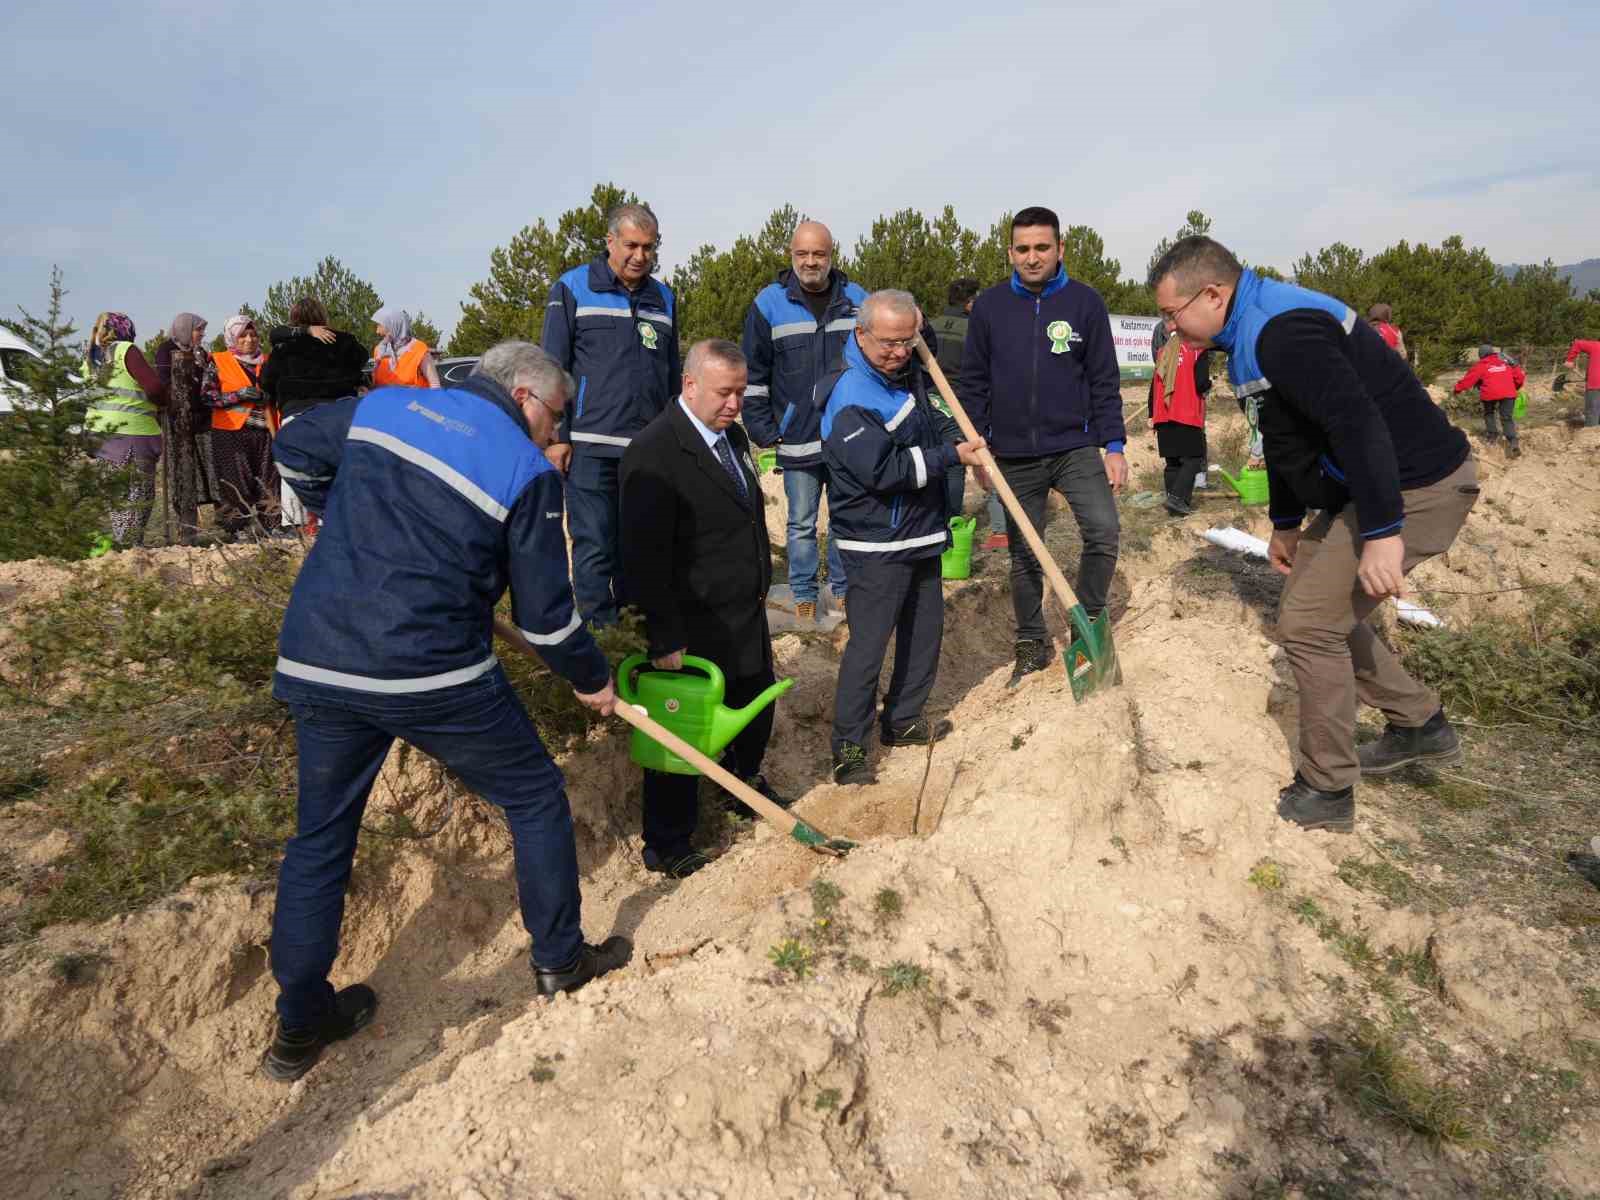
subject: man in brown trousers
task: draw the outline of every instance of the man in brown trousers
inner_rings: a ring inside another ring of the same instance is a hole
[[[1179,240],[1154,266],[1148,279],[1166,324],[1196,348],[1219,347],[1227,352],[1230,382],[1240,399],[1258,399],[1274,529],[1268,558],[1289,579],[1281,600],[1278,631],[1300,690],[1300,763],[1293,782],[1280,793],[1279,815],[1306,828],[1351,832],[1354,825],[1353,785],[1361,775],[1384,775],[1412,763],[1457,761],[1461,745],[1434,692],[1410,678],[1367,621],[1385,597],[1402,595],[1405,573],[1450,547],[1479,495],[1475,466],[1465,434],[1452,426],[1408,367],[1373,327],[1335,298],[1258,276],[1217,242],[1197,235]],[[1357,699],[1384,711],[1389,725],[1382,738],[1357,749],[1355,738]],[[1319,513],[1305,529],[1300,528],[1310,510]]]

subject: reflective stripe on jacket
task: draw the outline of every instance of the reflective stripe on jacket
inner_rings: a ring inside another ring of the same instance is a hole
[[[115,435],[160,435],[162,431],[157,415],[157,407],[126,368],[125,361],[132,342],[116,342],[111,345],[111,367],[104,381],[93,385],[94,394],[86,410],[85,427],[91,431]],[[84,370],[85,376],[92,379],[98,372],[85,359]]]

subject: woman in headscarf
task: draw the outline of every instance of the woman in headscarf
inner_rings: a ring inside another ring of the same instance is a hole
[[[156,367],[167,389],[166,499],[177,521],[179,540],[186,545],[193,544],[199,535],[198,505],[214,503],[208,484],[206,453],[200,442],[210,434],[210,410],[204,395],[205,376],[211,365],[209,353],[203,348],[206,321],[194,313],[179,313],[169,325],[169,337],[157,350]]]
[[[374,351],[373,387],[400,386],[423,388],[439,388],[440,382],[428,345],[411,334],[409,315],[401,308],[385,307],[374,314],[375,332],[381,339]]]
[[[96,381],[86,411],[85,428],[102,436],[94,457],[111,469],[130,473],[126,502],[110,512],[111,538],[121,548],[141,542],[155,494],[155,473],[163,442],[158,410],[165,393],[159,376],[148,363],[136,343],[135,325],[124,313],[101,312],[93,327],[85,364],[85,377]]]
[[[212,370],[207,374],[203,392],[211,409],[211,443],[218,488],[217,512],[219,525],[230,540],[252,526],[265,533],[277,523],[279,479],[272,456],[272,441],[278,419],[262,391],[260,376],[266,359],[255,324],[243,314],[230,317],[224,324],[225,350],[212,353]]]

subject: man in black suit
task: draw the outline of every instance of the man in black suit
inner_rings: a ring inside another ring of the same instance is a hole
[[[687,652],[716,662],[726,676],[726,705],[741,707],[775,681],[765,602],[771,581],[771,556],[762,498],[746,435],[737,423],[747,382],[747,363],[738,345],[713,338],[693,345],[685,362],[681,395],[633,440],[622,459],[620,479],[623,575],[630,580],[630,598],[644,613],[652,663],[657,669],[678,670]],[[644,862],[648,869],[679,879],[693,873],[709,861],[689,845],[696,825],[698,777],[646,771],[643,789]],[[788,807],[769,787],[759,770],[774,722],[770,704],[730,743],[723,765],[772,800]]]

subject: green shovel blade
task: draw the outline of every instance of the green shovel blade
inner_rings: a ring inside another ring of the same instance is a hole
[[[812,849],[825,853],[841,856],[856,847],[856,843],[843,838],[832,838],[801,820],[797,820],[791,831],[791,837],[798,842]]]
[[[1111,631],[1109,611],[1104,611],[1091,621],[1082,605],[1074,605],[1069,614],[1074,636],[1064,653],[1065,665],[1074,700],[1080,703],[1103,683],[1112,686],[1121,684],[1121,674]]]

